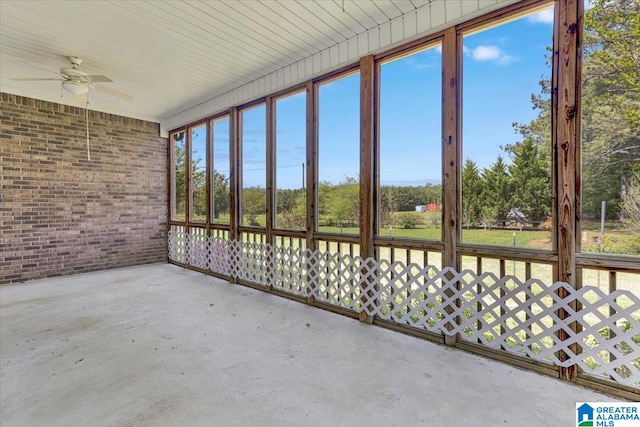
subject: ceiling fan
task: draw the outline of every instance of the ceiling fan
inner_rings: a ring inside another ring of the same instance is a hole
[[[62,68],[57,72],[32,65],[33,67],[47,71],[58,75],[58,78],[15,78],[14,81],[61,81],[61,91],[64,90],[74,95],[77,101],[82,101],[87,103],[85,110],[86,136],[87,152],[87,159],[91,160],[90,154],[89,137],[89,122],[88,93],[90,89],[97,90],[128,101],[132,101],[133,97],[129,95],[98,84],[96,83],[108,83],[113,82],[109,77],[102,75],[91,75],[79,69],[82,60],[78,57],[70,56],[68,58],[71,63],[71,67]]]
[[[83,59],[73,56],[67,57],[71,63],[71,67],[62,68],[57,72],[37,67],[46,71],[58,74],[59,78],[16,78],[11,80],[18,81],[61,81],[61,88],[74,95],[77,101],[85,101],[88,93],[91,88],[125,100],[130,101],[134,98],[129,95],[104,86],[96,83],[109,83],[113,82],[109,77],[102,75],[91,75],[79,69]]]

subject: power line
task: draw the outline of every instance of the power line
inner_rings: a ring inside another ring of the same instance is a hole
[[[276,166],[276,169],[289,168],[297,167],[301,167],[301,164],[296,164],[294,165]],[[262,168],[246,169],[243,169],[244,172],[266,170],[266,167]]]

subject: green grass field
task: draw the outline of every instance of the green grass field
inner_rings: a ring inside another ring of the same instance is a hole
[[[583,231],[581,237],[582,251],[588,253],[601,253],[636,255],[640,255],[640,235],[625,228],[618,223],[607,224],[604,239],[601,238],[599,224],[591,222],[585,222],[582,227]],[[491,229],[462,229],[462,242],[466,243],[540,249],[552,249],[551,232],[547,230]],[[379,235],[384,236],[437,241],[441,241],[441,228],[436,224],[441,214],[430,212],[405,212],[401,214],[415,216],[415,228],[387,227],[380,230]],[[318,231],[330,233],[359,235],[359,227],[342,227],[321,225]],[[224,215],[216,219],[215,223],[224,224],[229,224],[229,215]],[[257,226],[265,227],[265,215],[260,215],[256,217]],[[205,217],[194,219],[204,222]],[[249,224],[245,217],[244,226]]]

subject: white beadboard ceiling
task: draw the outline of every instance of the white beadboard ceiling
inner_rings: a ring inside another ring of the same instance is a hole
[[[69,66],[68,55],[83,58],[81,69],[90,74],[108,75],[114,81],[103,85],[134,97],[130,102],[96,91],[90,92],[89,109],[160,122],[166,128],[171,128],[219,111],[231,105],[251,100],[353,62],[367,53],[379,51],[513,2],[509,0],[224,0],[210,1],[54,1],[24,1],[0,0],[0,91],[65,104],[82,106],[65,91],[62,99],[60,83],[56,81],[15,81],[14,78],[55,77],[54,71]]]

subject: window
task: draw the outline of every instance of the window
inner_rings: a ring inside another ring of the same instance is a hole
[[[275,227],[287,229],[305,229],[306,221],[305,165],[306,161],[306,92],[303,91],[275,100],[275,172],[276,208]]]
[[[440,227],[442,188],[442,152],[441,148],[442,108],[442,74],[441,45],[428,47],[428,49],[385,62],[380,65],[379,128],[379,166],[380,186],[378,196],[378,234],[382,236],[396,236],[437,240],[441,239]]]
[[[190,128],[190,140],[191,154],[190,158],[191,164],[190,191],[190,220],[196,222],[205,222],[207,213],[206,180],[206,123]]]
[[[463,140],[462,189],[462,242],[548,249],[552,248],[550,228],[552,189],[551,178],[551,109],[550,94],[551,62],[549,56],[553,34],[553,8],[546,8],[509,22],[463,37],[463,101],[462,136]]]
[[[230,139],[230,121],[228,116],[220,118],[215,119],[211,122],[212,144],[212,156],[211,163],[213,167],[211,179],[211,222],[215,224],[230,224]]]
[[[241,133],[242,161],[242,179],[241,186],[242,190],[241,209],[241,225],[259,226],[265,227],[266,201],[266,108],[265,103],[245,109],[240,112],[242,128]]]
[[[185,178],[186,155],[185,148],[185,131],[179,131],[172,134],[170,138],[172,151],[171,156],[172,161],[171,170],[171,195],[170,199],[171,213],[171,219],[177,221],[185,221],[185,203],[186,199]]]
[[[359,140],[360,114],[360,73],[354,73],[347,76],[332,80],[318,85],[318,194],[319,231],[346,233],[359,233],[359,172],[360,144]]]
[[[639,14],[639,6],[633,2],[614,1],[610,2],[595,2],[585,12],[582,88],[582,216],[579,246],[583,252],[640,255],[640,136],[640,97],[638,91],[640,86],[638,51],[639,47],[638,35],[639,23],[626,17]]]

